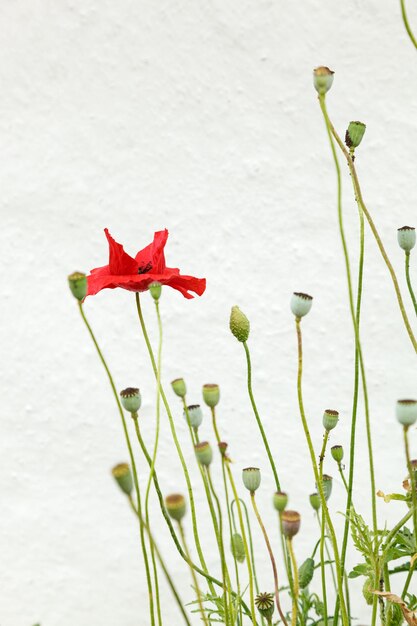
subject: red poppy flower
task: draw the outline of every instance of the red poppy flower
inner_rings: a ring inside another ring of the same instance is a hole
[[[107,229],[104,230],[109,244],[109,261],[108,265],[91,270],[88,280],[88,290],[87,295],[94,295],[103,289],[109,288],[113,289],[118,287],[135,292],[146,291],[152,282],[157,281],[164,285],[167,285],[179,291],[187,298],[193,298],[189,291],[202,295],[206,286],[206,280],[186,275],[181,275],[178,268],[168,268],[165,263],[164,249],[168,236],[168,230],[155,232],[153,242],[142,250],[133,258],[125,252],[122,245],[118,243],[112,238]]]

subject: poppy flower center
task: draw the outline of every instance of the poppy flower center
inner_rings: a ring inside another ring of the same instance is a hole
[[[152,268],[152,262],[151,264],[150,262],[145,265],[140,266],[138,269],[138,274],[144,274],[149,272]]]

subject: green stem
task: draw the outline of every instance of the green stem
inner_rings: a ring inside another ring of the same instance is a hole
[[[413,514],[413,510],[411,508],[400,520],[394,527],[387,536],[385,540],[385,544],[383,557],[385,557],[388,551],[391,546],[391,543],[395,537],[398,532],[407,521],[411,518]]]
[[[287,543],[288,551],[291,557],[292,569],[294,573],[294,587],[292,607],[292,617],[291,626],[296,626],[297,622],[297,611],[299,590],[298,571],[297,564],[293,547],[293,543],[291,538],[287,538]]]
[[[416,297],[413,290],[410,275],[410,270],[409,266],[410,256],[410,252],[406,250],[405,255],[405,271],[407,284],[411,299],[412,299],[413,305],[417,316],[417,302]]]
[[[190,566],[190,570],[193,581],[194,586],[201,615],[204,622],[205,626],[210,626],[203,604],[202,599],[201,591],[198,582],[196,574],[194,569],[191,565],[191,559],[190,554],[186,540],[184,531],[182,523],[179,521],[178,523],[180,535],[181,537],[185,553],[186,553],[188,562]]]
[[[406,596],[414,571],[417,561],[415,560],[412,566],[411,564],[410,567],[405,583],[403,591],[401,595],[401,597],[404,601]]]
[[[409,479],[411,491],[412,509],[413,516],[414,536],[414,542],[417,549],[417,497],[415,477],[415,473],[412,467],[411,463],[409,446],[408,433],[409,426],[403,426],[404,441],[405,451],[408,473],[409,471]]]
[[[401,10],[403,22],[408,35],[415,48],[417,49],[417,42],[412,31],[408,21],[408,18],[406,13],[405,4],[405,0],[400,0]]]
[[[324,626],[327,626],[328,622],[327,592],[326,580],[324,548],[325,546],[325,520],[323,514],[320,526],[321,526],[320,549],[321,575],[323,600],[323,609],[324,613],[323,616]],[[323,475],[323,464],[329,435],[329,431],[326,430],[324,435],[322,449],[319,458],[319,474],[320,482],[322,485]]]

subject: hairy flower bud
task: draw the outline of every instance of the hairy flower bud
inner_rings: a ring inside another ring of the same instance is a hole
[[[332,85],[334,76],[334,72],[325,66],[320,66],[314,69],[313,74],[314,86],[319,95],[323,95],[328,92]]]
[[[345,142],[348,148],[357,148],[360,144],[364,135],[366,129],[366,125],[358,120],[350,122],[346,131],[345,138]]]
[[[320,497],[318,493],[316,492],[309,496],[309,500],[312,507],[315,511],[318,511],[320,509],[321,503]]]
[[[264,593],[260,593],[256,596],[255,600],[255,604],[261,616],[270,621],[274,612],[275,605],[274,598],[274,594],[265,592]]]
[[[250,323],[248,319],[244,313],[240,310],[238,306],[233,306],[231,310],[229,325],[232,333],[240,342],[246,342],[249,336],[250,328]]]
[[[294,292],[291,299],[290,304],[291,310],[296,318],[300,318],[306,315],[310,311],[312,304],[313,298],[309,295],[304,293],[298,292]]]
[[[244,543],[242,538],[240,534],[234,533],[231,537],[231,551],[233,556],[239,563],[243,563],[245,560],[245,554]]]
[[[414,227],[407,226],[403,226],[397,230],[397,239],[400,246],[406,252],[410,252],[414,247],[416,243],[416,233]]]
[[[322,484],[325,500],[327,501],[330,497],[332,490],[332,482],[333,478],[327,474],[323,474],[322,480]]]
[[[281,517],[282,523],[282,527],[283,533],[286,538],[290,539],[298,533],[300,526],[301,521],[301,517],[299,513],[295,511],[289,510],[284,510]]]
[[[259,468],[249,467],[242,470],[242,477],[244,485],[251,493],[256,491],[259,487],[261,482],[261,473]]]
[[[126,495],[131,495],[133,488],[133,481],[131,471],[129,465],[126,463],[122,463],[115,466],[112,470],[112,474],[120,488]]]
[[[323,421],[322,419],[323,426],[328,432],[336,427],[337,423],[338,423],[339,415],[338,411],[330,409],[326,409],[323,415]]]
[[[275,492],[273,498],[273,504],[275,509],[280,512],[284,511],[287,505],[288,501],[288,497],[287,493],[283,492]]]
[[[211,408],[214,408],[218,403],[220,399],[220,394],[219,385],[215,384],[205,384],[202,389],[204,402]]]
[[[181,521],[184,516],[186,512],[186,501],[183,495],[179,494],[170,494],[165,499],[165,503],[166,509],[171,518],[177,521]]]
[[[172,388],[174,392],[178,397],[183,398],[186,396],[186,386],[185,382],[183,378],[174,379],[171,383]]]
[[[304,589],[309,585],[313,578],[314,574],[314,560],[309,557],[302,564],[299,569],[298,573],[299,581],[299,585],[300,589]]]
[[[185,411],[184,409],[184,415],[186,422],[188,417],[188,424],[193,428],[197,428],[201,425],[203,418],[203,414],[200,405],[189,405]]]
[[[128,387],[120,392],[121,402],[125,410],[133,414],[137,413],[139,411],[141,404],[141,395],[139,389],[137,388]]]
[[[85,297],[87,293],[87,279],[86,274],[79,272],[74,272],[68,276],[68,281],[69,287],[73,295],[77,300],[82,301]]]
[[[198,461],[201,465],[208,466],[211,464],[213,457],[213,452],[211,446],[208,441],[198,443],[194,446],[196,457]]]
[[[412,426],[417,420],[417,400],[411,399],[403,399],[397,401],[396,408],[396,416],[398,421],[404,426]]]
[[[344,455],[344,451],[342,446],[340,445],[335,445],[331,447],[331,454],[334,460],[339,464],[343,459]]]
[[[159,281],[155,281],[150,284],[148,288],[152,297],[156,302],[159,301],[161,294],[162,289],[162,285]]]

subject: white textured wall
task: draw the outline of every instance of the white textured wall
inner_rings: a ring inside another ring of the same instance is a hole
[[[45,626],[148,626],[146,591],[135,522],[109,474],[111,465],[127,458],[120,425],[108,384],[67,289],[66,274],[106,263],[107,251],[103,230],[106,225],[131,254],[149,242],[153,232],[166,226],[171,233],[167,249],[168,263],[208,279],[205,297],[191,301],[166,288],[161,302],[165,336],[164,382],[184,374],[190,390],[190,402],[199,402],[201,383],[219,382],[223,391],[218,420],[239,474],[242,466],[258,463],[264,470],[259,504],[277,547],[276,519],[269,500],[274,487],[245,392],[243,351],[227,330],[230,305],[239,304],[250,318],[255,390],[284,488],[290,492],[291,506],[303,512],[303,531],[295,543],[300,560],[309,554],[318,532],[306,498],[314,488],[295,401],[296,340],[288,303],[292,290],[304,290],[315,295],[313,310],[305,322],[305,399],[316,445],[320,445],[323,408],[339,408],[342,420],[330,443],[348,443],[353,373],[353,346],[335,204],[335,176],[311,77],[312,67],[325,63],[337,71],[328,102],[331,115],[341,133],[350,119],[361,119],[369,125],[357,162],[365,197],[404,285],[401,252],[396,243],[396,227],[416,222],[417,56],[402,27],[398,3],[381,0],[322,1],[244,0],[211,1],[3,0],[0,6],[1,56],[0,64],[2,312],[1,336],[3,397],[1,426],[0,617],[1,626],[30,626],[38,620]],[[363,336],[375,439],[377,486],[387,492],[398,489],[405,472],[400,431],[392,414],[396,397],[416,395],[415,356],[403,328],[390,281],[373,239],[367,236]],[[135,316],[133,295],[122,290],[103,292],[86,302],[86,310],[111,365],[119,388],[138,384],[143,394],[142,426],[150,443],[154,424],[154,385]],[[164,415],[158,467],[163,491],[185,490]],[[190,598],[189,576],[173,549],[156,507],[151,524],[185,598]],[[362,408],[359,412],[357,482],[359,510],[369,517],[369,491]],[[353,253],[357,254],[357,216],[344,163],[346,225]],[[257,528],[261,588],[272,588],[271,570]],[[168,592],[163,584],[165,623],[180,624]],[[193,463],[179,407],[169,390],[187,457]],[[199,519],[206,551],[210,551],[208,516],[204,506]],[[401,505],[379,505],[380,520],[401,515]],[[344,500],[341,484],[336,480],[332,511],[342,510]],[[358,593],[353,609],[362,622],[369,621]],[[145,297],[145,311],[154,338],[155,327],[151,302]],[[204,437],[212,437],[208,418],[202,429]],[[417,9],[410,6],[410,17],[417,29]],[[210,565],[218,572],[218,561],[210,555]],[[196,491],[201,494],[197,473],[193,473]],[[413,455],[417,456],[417,440],[413,431]],[[138,454],[141,475],[147,470]]]

